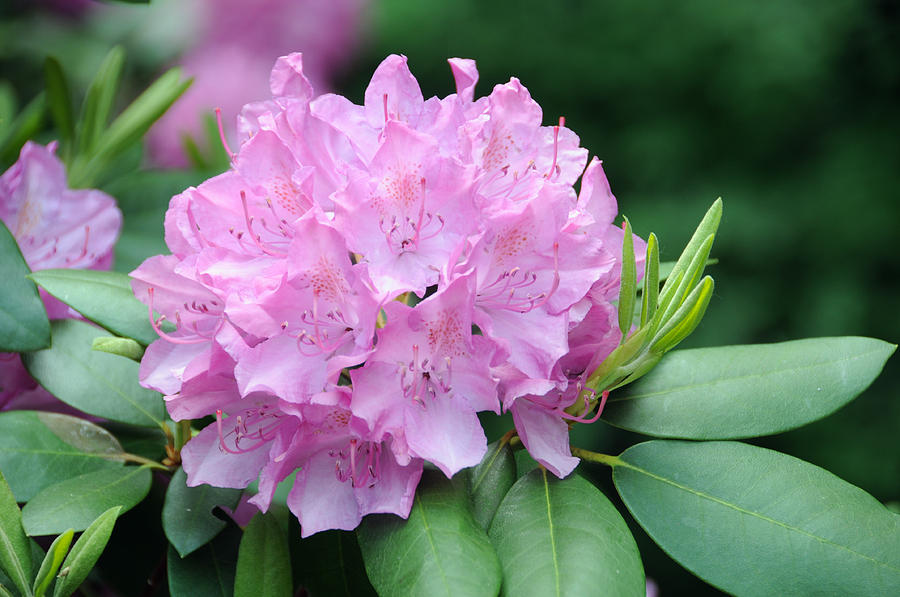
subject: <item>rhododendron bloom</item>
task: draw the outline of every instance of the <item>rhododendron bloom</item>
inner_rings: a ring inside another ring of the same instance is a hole
[[[54,268],[108,269],[112,263],[113,247],[121,229],[122,216],[113,198],[96,189],[68,189],[65,166],[54,154],[56,143],[42,146],[30,141],[22,147],[19,159],[0,178],[0,218],[13,234],[28,265],[33,271]],[[40,388],[25,371],[17,354],[0,354],[0,406],[5,405],[21,392],[34,390],[19,400],[17,406],[33,409],[56,401]],[[50,319],[77,316],[71,309],[41,289],[41,296]]]
[[[142,363],[141,382],[164,393],[173,419],[190,419],[215,414],[218,420],[188,443],[182,455],[189,482],[244,488],[258,477],[260,491],[250,502],[266,510],[278,483],[299,469],[287,501],[307,534],[330,528],[353,528],[364,514],[383,511],[406,516],[425,460],[450,476],[481,461],[487,442],[477,412],[511,410],[521,438],[537,460],[562,477],[579,462],[568,451],[568,423],[595,421],[603,402],[584,387],[588,374],[620,342],[615,313],[623,232],[613,224],[617,209],[598,159],[589,164],[579,194],[573,188],[589,157],[565,122],[543,127],[542,110],[517,79],[496,87],[488,97],[474,99],[477,72],[471,60],[451,59],[458,93],[426,101],[403,56],[390,56],[377,68],[360,106],[338,95],[315,96],[298,53],[278,59],[270,80],[273,98],[246,105],[237,121],[241,142],[227,172],[173,198],[166,219],[166,239],[173,255],[151,258],[133,273],[135,294],[177,327],[165,333],[148,348]]]

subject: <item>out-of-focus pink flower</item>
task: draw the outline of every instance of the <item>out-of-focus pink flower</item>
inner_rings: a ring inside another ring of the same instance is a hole
[[[55,143],[45,147],[29,141],[22,148],[19,160],[0,176],[0,217],[16,239],[26,262],[33,271],[54,268],[108,269],[112,261],[113,247],[121,229],[122,216],[113,198],[97,189],[68,189],[64,164],[54,155]],[[28,390],[45,394],[27,374],[17,354],[1,354],[0,359],[0,406],[5,405],[17,395]],[[77,316],[71,309],[40,290],[49,318]],[[38,403],[47,403],[46,396],[32,395],[26,404],[17,403],[17,407],[36,408]]]
[[[304,74],[319,89],[328,88],[337,72],[346,65],[360,41],[365,27],[367,0],[333,0],[326,2],[307,0],[195,0],[197,17],[195,38],[178,62],[194,80],[193,85],[153,127],[147,137],[151,159],[158,165],[174,167],[187,165],[182,142],[184,134],[200,140],[204,139],[204,119],[218,107],[226,115],[235,116],[244,104],[265,96],[269,91],[267,74],[273,62],[280,56],[299,49],[304,52]]]
[[[612,224],[617,210],[598,159],[588,165],[579,195],[572,189],[589,158],[565,123],[544,127],[541,109],[516,78],[475,100],[476,69],[472,60],[451,59],[458,93],[426,101],[403,56],[390,56],[376,69],[361,106],[332,93],[315,97],[300,53],[279,58],[269,79],[273,99],[246,105],[238,118],[240,145],[230,170],[172,198],[166,218],[166,240],[173,255],[153,257],[132,273],[135,294],[178,327],[147,348],[141,367],[142,383],[164,393],[174,419],[217,415],[218,424],[205,429],[184,448],[183,460],[189,483],[244,487],[258,477],[261,490],[252,503],[267,509],[276,484],[299,468],[288,502],[306,534],[329,528],[353,528],[367,512],[392,512],[405,517],[425,459],[450,476],[481,461],[487,447],[477,412],[511,410],[521,438],[537,460],[562,477],[579,462],[569,451],[568,422],[596,419],[597,397],[584,393],[584,378],[620,341],[615,309],[623,231]]]

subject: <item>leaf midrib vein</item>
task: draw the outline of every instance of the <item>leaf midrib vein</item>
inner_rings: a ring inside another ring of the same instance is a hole
[[[631,394],[614,398],[610,397],[608,402],[623,402],[631,400],[638,400],[666,394],[671,394],[703,387],[769,376],[795,371],[800,371],[833,365],[838,363],[847,362],[869,356],[880,351],[875,350],[843,359],[821,362],[803,366],[772,370],[766,372],[706,381],[700,383],[685,385],[658,391],[639,394]]]
[[[828,545],[844,550],[852,554],[899,573],[900,569],[887,563],[825,538],[809,532],[803,529],[756,512],[751,511],[706,493],[691,488],[631,464],[623,460],[620,465],[686,492],[734,510],[738,512],[770,523],[806,536],[819,542]]]

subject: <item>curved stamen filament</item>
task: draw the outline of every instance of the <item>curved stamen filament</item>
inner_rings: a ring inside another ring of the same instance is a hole
[[[249,215],[249,209],[245,191],[241,190],[240,194],[243,211],[245,217],[245,221],[249,235],[256,246],[265,254],[276,257],[287,257],[286,253],[277,252],[267,248],[262,244],[260,235],[254,233],[253,228],[253,217]],[[265,225],[264,220],[262,220],[264,226]]]
[[[148,291],[149,298],[148,305],[148,314],[150,323],[155,332],[162,338],[174,344],[197,344],[210,341],[210,338],[203,337],[189,338],[184,338],[172,336],[162,330],[160,326],[162,322],[166,320],[165,314],[158,319],[154,318],[153,300],[154,302],[154,288],[149,286]],[[176,311],[176,320],[180,322],[180,316]]]
[[[225,434],[223,428],[223,412],[220,408],[216,412],[216,422],[220,448],[229,454],[241,454],[253,451],[276,438],[274,432],[282,425],[281,416],[277,413],[269,413],[264,406],[263,408],[247,410],[243,415],[238,415],[234,418],[236,422],[232,430]],[[259,441],[248,447],[242,447],[239,442],[246,438],[251,438]],[[234,449],[230,448],[226,443],[225,436],[234,434]],[[267,419],[274,419],[267,424],[261,424],[253,430],[250,425],[261,423]]]
[[[228,156],[229,161],[234,161],[235,155],[232,151],[228,145],[224,131],[221,113],[221,109],[217,107],[215,110],[216,118],[220,140],[225,151]]]
[[[526,313],[547,303],[559,286],[560,282],[558,253],[559,243],[554,242],[554,256],[553,279],[549,290],[533,295],[518,296],[516,292],[535,283],[538,277],[536,272],[523,270],[517,266],[503,272],[492,282],[480,290],[477,295],[476,300],[479,305],[486,308],[497,308],[506,309],[522,313]]]
[[[552,164],[550,170],[545,174],[545,178],[549,178],[560,170],[557,165],[558,151],[559,128],[565,126],[565,119],[561,116],[559,119],[559,124],[553,127],[554,143],[554,148]]]

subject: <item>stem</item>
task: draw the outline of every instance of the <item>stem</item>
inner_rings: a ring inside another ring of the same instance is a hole
[[[192,437],[191,422],[188,418],[187,420],[178,421],[175,430],[174,449],[176,453],[179,453],[183,447]]]
[[[598,453],[572,446],[571,451],[572,455],[587,461],[602,464],[608,466],[613,467],[625,464],[619,457],[600,453]]]
[[[128,462],[132,462],[148,466],[148,467],[169,472],[173,470],[172,468],[148,458],[130,453],[126,453],[111,454],[108,456],[112,459],[119,459]]]

